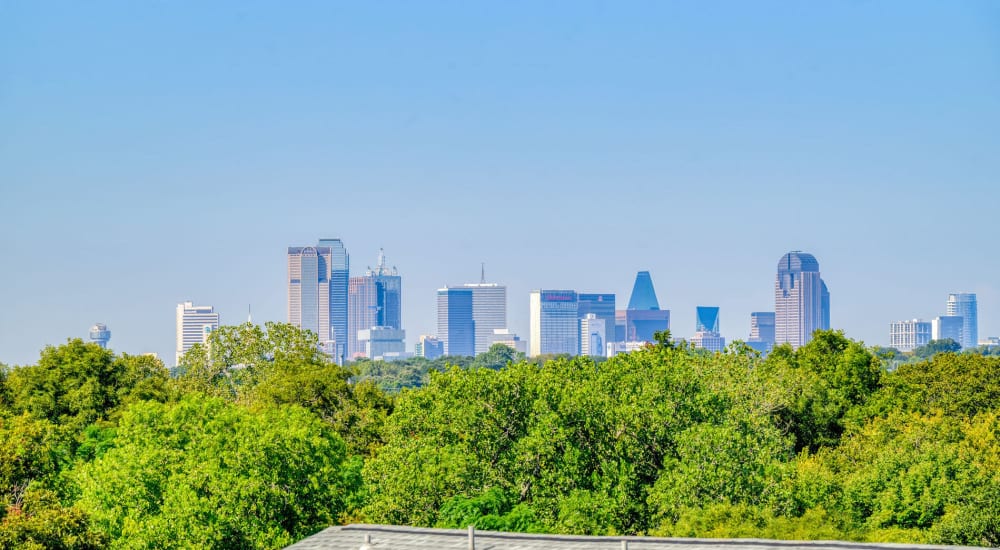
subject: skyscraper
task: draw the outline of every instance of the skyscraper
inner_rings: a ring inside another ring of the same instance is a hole
[[[401,330],[401,279],[395,267],[390,268],[386,265],[384,251],[380,248],[376,267],[367,269],[364,276],[350,277],[348,284],[348,357],[353,358],[365,356],[365,346],[359,339],[359,331],[379,327],[385,327]]]
[[[975,293],[953,293],[949,295],[947,303],[947,314],[950,316],[959,316],[963,317],[962,338],[959,342],[963,349],[973,348],[978,345],[978,322],[977,299]]]
[[[91,341],[106,349],[109,341],[111,337],[111,333],[107,326],[101,323],[97,323],[91,327],[89,333],[89,337]]]
[[[721,351],[725,349],[725,340],[721,335],[719,331],[719,307],[696,306],[696,321],[695,334],[691,339],[691,343],[697,348],[706,349],[710,351]]]
[[[579,350],[578,299],[576,292],[571,290],[536,290],[531,292],[529,301],[530,327],[529,355],[533,357],[545,354],[560,354],[577,355]]]
[[[793,251],[784,255],[778,263],[777,274],[775,282],[775,344],[789,343],[795,349],[809,342],[815,330],[824,328],[829,319],[829,294],[821,278],[818,262],[813,255],[799,251]]]
[[[636,277],[628,306],[625,312],[625,341],[642,341],[649,342],[653,341],[655,332],[669,330],[670,314],[669,310],[661,310],[658,303],[649,271],[639,271]]]
[[[397,329],[401,329],[401,279],[395,267],[389,268],[386,264],[384,250],[379,250],[377,265],[375,269],[367,271],[366,275],[374,278],[377,284],[378,314],[378,325]]]
[[[580,293],[578,296],[578,316],[581,321],[589,314],[594,314],[597,319],[604,320],[605,333],[602,337],[605,344],[616,341],[616,298],[615,294],[607,293],[602,294],[588,293]],[[599,355],[605,355],[607,350],[603,349],[599,352]],[[581,332],[581,346],[583,343],[583,336]]]
[[[316,334],[321,345],[327,346],[336,338],[331,329],[330,317],[331,309],[330,301],[331,251],[329,247],[308,247],[289,247],[287,252],[288,276],[288,322],[300,328],[309,330]]]
[[[476,330],[473,314],[473,293],[471,289],[459,287],[445,287],[437,291],[437,335],[443,346],[445,355],[456,356],[474,356],[476,347]]]
[[[195,306],[192,302],[188,301],[177,305],[176,312],[176,337],[175,364],[179,364],[180,357],[196,344],[205,342],[209,333],[219,327],[219,314],[215,312],[213,306]]]
[[[348,301],[349,321],[348,347],[347,354],[349,359],[364,357],[365,347],[358,337],[358,332],[378,325],[378,315],[379,311],[377,285],[376,280],[370,276],[349,277]]]
[[[900,321],[890,323],[890,347],[894,348],[900,351],[908,352],[914,349],[928,344],[932,338],[932,323],[916,319],[912,320]]]
[[[343,242],[338,238],[320,239],[319,248],[329,248],[330,252],[329,301],[329,320],[334,347],[330,351],[339,364],[347,357],[348,347],[348,328],[349,256]]]
[[[586,356],[606,356],[607,352],[606,347],[607,340],[606,319],[598,318],[596,314],[592,313],[587,313],[580,321],[580,354]]]
[[[475,325],[475,353],[479,354],[488,350],[491,344],[491,338],[495,330],[507,329],[507,291],[506,286],[495,283],[486,283],[484,275],[479,283],[465,283],[461,288],[469,289],[472,293],[473,318]]]

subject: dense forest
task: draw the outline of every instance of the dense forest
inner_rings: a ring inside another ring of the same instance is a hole
[[[795,351],[780,346],[765,358],[738,343],[714,355],[662,337],[647,349],[602,361],[561,357],[528,360],[501,345],[476,358],[390,363],[362,361],[340,368],[318,352],[314,336],[283,323],[220,328],[206,346],[195,346],[170,373],[157,358],[119,354],[79,340],[44,349],[35,365],[0,368],[0,548],[279,548],[335,523],[362,522],[558,533],[813,539],[1000,545],[1000,357],[944,351],[898,361],[890,371],[884,350],[870,349],[834,331],[817,332],[809,344]]]

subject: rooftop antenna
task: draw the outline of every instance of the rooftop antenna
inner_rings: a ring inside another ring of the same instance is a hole
[[[485,264],[483,261],[481,264],[481,284],[485,284],[486,283],[485,274]]]
[[[252,305],[248,304],[248,313],[247,324],[252,324],[252,317],[251,306]]]
[[[385,275],[385,260],[384,249],[380,247],[378,257],[377,265],[376,270],[378,275]]]

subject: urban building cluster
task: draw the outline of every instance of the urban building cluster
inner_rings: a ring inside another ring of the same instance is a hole
[[[661,309],[649,271],[638,271],[626,307],[619,309],[615,293],[581,292],[570,289],[538,289],[529,293],[529,333],[527,342],[508,327],[507,286],[486,280],[484,268],[478,282],[446,286],[437,290],[437,333],[418,336],[411,352],[406,350],[406,333],[402,326],[402,279],[396,268],[387,266],[384,252],[380,249],[375,267],[367,267],[361,275],[351,276],[349,254],[341,239],[320,239],[316,245],[287,248],[287,322],[317,334],[322,350],[340,363],[359,358],[391,360],[414,355],[431,359],[443,356],[474,356],[499,343],[531,356],[563,354],[608,357],[635,350],[655,340],[655,333],[671,329],[670,309]],[[815,329],[830,329],[830,294],[814,255],[794,250],[782,256],[778,264],[774,286],[774,310],[750,313],[747,345],[765,354],[776,345],[788,343],[795,349],[809,342]],[[890,347],[907,352],[939,339],[952,339],[964,349],[984,345],[1000,345],[998,338],[978,339],[976,294],[956,293],[948,296],[946,313],[928,322],[918,319],[893,322],[890,326]],[[189,301],[177,304],[175,362],[195,344],[206,342],[211,332],[219,327],[220,319],[212,306],[198,306]],[[720,332],[720,307],[696,306],[694,333],[688,340],[694,347],[720,352],[727,342]],[[90,339],[105,348],[112,334],[106,325],[99,323],[90,328]]]
[[[975,348],[981,345],[991,346],[1000,344],[995,337],[980,341],[978,331],[978,320],[977,299],[975,293],[954,293],[949,295],[946,304],[945,315],[939,316],[930,321],[916,319],[893,322],[890,325],[890,346],[901,351],[911,351],[916,348],[926,345],[933,340],[951,339],[963,349]]]

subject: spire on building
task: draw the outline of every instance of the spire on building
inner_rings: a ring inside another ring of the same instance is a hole
[[[486,283],[485,272],[485,262],[481,263],[481,284],[485,284]]]

